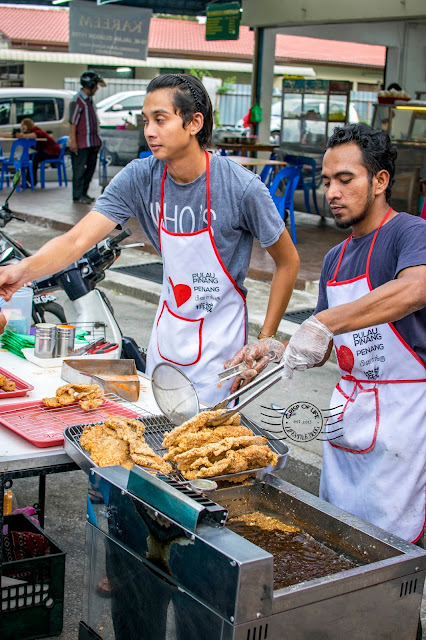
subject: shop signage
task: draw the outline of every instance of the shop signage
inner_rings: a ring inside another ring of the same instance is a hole
[[[239,1],[234,2],[211,4],[206,7],[206,40],[235,40],[239,38],[239,28],[241,16],[240,5]]]
[[[70,5],[70,17],[69,26],[70,30],[69,45],[69,51],[73,53],[81,53],[108,56],[113,56],[145,60],[147,56],[149,27],[152,10],[111,4],[107,6],[98,6],[94,3],[80,0],[73,0]]]

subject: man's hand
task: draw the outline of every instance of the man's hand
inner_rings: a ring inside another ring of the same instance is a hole
[[[19,263],[0,268],[0,296],[7,301],[10,300],[11,296],[19,289],[30,279],[25,264],[25,259]]]
[[[6,317],[0,312],[0,336],[3,332],[4,334],[5,327],[7,323]]]
[[[302,371],[319,364],[324,360],[329,348],[330,342],[333,338],[333,333],[313,315],[301,324],[290,340],[284,355],[284,363],[288,366],[285,368],[291,371],[297,370]]]
[[[238,351],[233,358],[225,363],[225,369],[236,365],[245,361],[247,368],[236,377],[231,388],[231,393],[235,392],[236,390],[245,385],[263,371],[270,362],[280,362],[284,353],[285,345],[281,342],[272,338],[266,338],[248,344]]]
[[[72,152],[76,154],[78,153],[78,148],[76,140],[71,140],[71,138],[68,142],[68,147],[70,150]]]

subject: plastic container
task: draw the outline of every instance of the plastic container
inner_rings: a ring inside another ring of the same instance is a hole
[[[3,304],[1,310],[7,320],[7,328],[11,329],[17,333],[22,334],[29,334],[32,318],[32,311],[33,289],[29,287],[23,287],[14,293],[10,301]]]
[[[50,553],[46,556],[41,556],[15,561],[3,562],[2,569],[3,579],[1,593],[0,638],[4,640],[30,640],[58,635],[61,633],[63,624],[64,584],[65,570],[65,554],[57,544],[40,528],[33,521],[22,514],[4,516],[4,523],[8,528],[8,532],[17,531],[43,535],[48,540],[50,547]]]
[[[39,323],[35,325],[35,342],[34,353],[36,357],[44,359],[50,359],[55,357],[56,349],[56,341],[57,329],[56,325],[49,323]]]

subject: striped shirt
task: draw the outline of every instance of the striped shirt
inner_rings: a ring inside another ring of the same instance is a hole
[[[101,146],[101,140],[99,136],[99,125],[95,108],[92,99],[81,89],[73,98],[70,104],[69,111],[69,119],[70,123],[76,125],[76,136],[78,148],[97,147]]]

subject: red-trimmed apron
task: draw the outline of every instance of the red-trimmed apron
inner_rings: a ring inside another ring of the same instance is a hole
[[[175,233],[167,231],[164,224],[164,185],[167,172],[167,165],[164,171],[161,187],[161,203],[159,219],[159,238],[164,270],[162,292],[148,349],[147,360],[147,374],[151,375],[154,367],[161,362],[168,362],[177,365],[189,378],[195,386],[201,403],[206,406],[213,406],[229,394],[232,381],[226,381],[219,387],[210,380],[206,383],[201,382],[223,369],[223,363],[246,343],[246,305],[244,296],[222,262],[214,242],[211,223],[209,157],[206,151],[207,228],[191,233]]]
[[[325,429],[329,436],[323,447],[323,466],[320,488],[320,497],[406,540],[414,542],[420,538],[425,524],[426,456],[426,415],[425,388],[426,376],[425,365],[391,324],[387,323],[335,336],[334,344],[341,377],[331,399],[330,408],[335,417],[329,419]],[[368,255],[365,274],[347,281],[337,282],[336,278],[346,247],[352,236],[344,244],[333,278],[326,284],[329,308],[357,300],[372,290],[369,274],[371,256],[379,230],[391,213],[390,209],[374,235]]]

